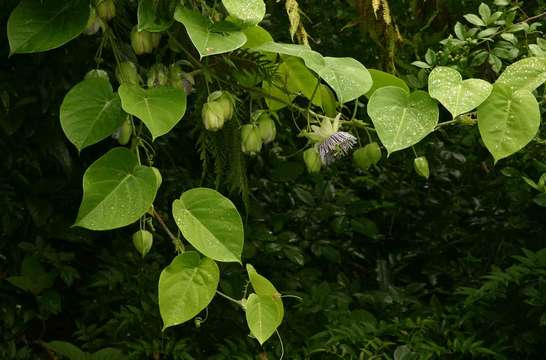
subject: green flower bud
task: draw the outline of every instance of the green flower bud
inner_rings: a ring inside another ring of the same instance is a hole
[[[142,257],[146,256],[149,252],[153,244],[153,234],[146,230],[139,230],[133,234],[132,238],[133,244],[136,249],[141,255]]]
[[[241,127],[241,144],[242,152],[246,154],[253,155],[261,151],[262,145],[262,141],[259,130],[257,126],[252,124],[248,124]]]
[[[214,132],[219,130],[224,126],[224,121],[223,110],[218,102],[212,101],[214,102],[208,102],[203,105],[202,112],[202,119],[204,127],[208,130]]]
[[[130,36],[131,40],[131,44],[135,54],[140,55],[152,52],[154,48],[153,43],[153,38],[152,33],[145,31],[138,31],[137,26],[134,26]]]
[[[129,119],[126,119],[117,131],[117,139],[119,144],[122,145],[127,145],[131,139],[133,130],[132,123]]]
[[[151,42],[152,46],[154,49],[159,47],[161,38],[161,34],[157,32],[153,32],[152,34],[151,32]]]
[[[107,72],[103,70],[97,69],[93,69],[95,70],[91,70],[85,75],[84,79],[86,80],[91,79],[102,79],[109,80],[109,76]]]
[[[430,175],[429,164],[427,158],[423,156],[419,157],[414,159],[414,168],[417,173],[418,174],[423,177],[428,179]]]
[[[260,132],[261,139],[262,139],[264,144],[268,144],[274,140],[276,136],[276,127],[275,123],[269,114],[264,112],[259,116],[257,123],[258,128]]]
[[[135,64],[129,61],[118,64],[116,68],[115,73],[117,79],[120,84],[137,85],[142,81],[137,71]]]
[[[116,7],[114,1],[115,0],[96,0],[96,11],[99,17],[103,20],[107,22],[116,16]]]
[[[354,162],[357,167],[365,171],[369,169],[369,167],[378,163],[382,156],[381,150],[379,146],[376,142],[372,142],[359,149],[354,152],[353,157]]]
[[[169,81],[169,77],[168,75],[169,71],[165,65],[161,64],[154,64],[149,70],[147,74],[147,85],[149,88],[167,85]]]
[[[224,120],[226,121],[230,120],[233,116],[234,112],[234,101],[233,97],[229,92],[225,91],[216,91],[209,95],[208,100],[210,102],[216,101],[221,105],[223,112]]]
[[[90,15],[86,27],[83,31],[84,34],[88,35],[92,35],[96,34],[99,30],[101,25],[101,19],[97,17],[96,12],[94,8],[91,8]]]
[[[322,162],[320,158],[320,156],[317,151],[314,147],[304,150],[303,157],[308,173],[316,173],[320,172],[322,166]]]

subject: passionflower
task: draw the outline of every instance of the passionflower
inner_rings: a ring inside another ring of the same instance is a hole
[[[357,140],[354,136],[347,132],[339,131],[340,123],[340,113],[336,118],[332,119],[328,118],[324,118],[319,126],[311,125],[312,133],[308,134],[308,137],[317,143],[318,152],[323,163],[327,166],[339,158],[347,154],[354,146],[357,142]]]

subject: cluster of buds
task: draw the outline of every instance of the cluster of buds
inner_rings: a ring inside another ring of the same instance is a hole
[[[136,25],[132,29],[130,37],[131,41],[131,45],[136,55],[148,54],[153,52],[154,49],[158,47],[160,43],[161,37],[160,33],[144,31],[139,31]]]
[[[241,148],[243,153],[251,155],[255,155],[261,151],[263,144],[268,144],[275,140],[277,132],[275,122],[272,117],[275,115],[263,110],[259,110],[252,114],[251,119],[251,124],[243,125],[241,129]]]
[[[375,142],[372,142],[357,150],[353,154],[353,161],[357,167],[364,171],[368,170],[370,166],[375,165],[380,161],[382,157],[382,153],[379,144]]]
[[[192,92],[195,82],[193,75],[190,73],[184,72],[178,64],[172,64],[169,68],[169,74],[168,72],[169,81],[169,85],[182,90],[188,95]]]
[[[115,0],[96,0],[95,2],[95,6],[96,12],[99,18],[106,22],[110,21],[111,19],[115,17],[116,13],[116,7],[114,1]]]
[[[234,101],[233,97],[229,92],[223,91],[215,91],[209,95],[207,102],[203,105],[202,112],[202,119],[204,127],[208,130],[214,132],[223,128],[225,121],[229,121],[233,117],[234,109]]]

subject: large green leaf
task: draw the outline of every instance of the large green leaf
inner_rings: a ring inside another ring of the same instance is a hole
[[[317,87],[318,85],[319,79],[306,67],[301,59],[296,57],[287,56],[278,68],[278,72],[286,81],[286,89],[293,94],[301,94],[313,102],[316,106],[321,106],[321,97]]]
[[[246,43],[247,39],[244,33],[240,31],[234,31],[214,32],[212,28],[213,24],[210,20],[199,13],[188,9],[182,6],[177,6],[174,17],[176,20],[184,25],[193,44],[196,48],[202,58],[206,56],[230,52],[241,47]]]
[[[530,58],[522,59],[508,66],[506,69],[497,80],[496,84],[508,86],[512,91],[523,90],[533,91],[546,82],[546,57],[532,57]]]
[[[167,1],[147,0],[139,0],[138,11],[137,9],[138,25],[138,31],[159,32],[167,30],[172,25],[174,21],[172,17],[173,13],[168,11],[169,5]]]
[[[214,296],[219,282],[219,269],[216,263],[212,260],[208,258],[201,258],[197,252],[189,251],[177,256],[161,273],[159,281],[159,303],[160,313],[164,323],[163,329],[183,323],[191,319],[197,315],[210,303]]]
[[[196,188],[184,192],[180,199],[174,201],[172,206],[173,216],[184,237],[199,251],[206,256],[218,261],[229,262],[240,262],[244,239],[244,233],[242,220],[236,208],[231,201],[216,191],[208,188]]]
[[[393,86],[388,86],[376,90],[370,99],[368,106],[368,113],[372,120],[380,140],[387,149],[389,154],[393,152],[407,148],[417,143],[434,130],[438,122],[439,116],[439,110],[436,101],[423,91],[417,91],[411,94],[401,88]]]
[[[266,104],[270,110],[277,111],[291,104],[295,97],[296,96],[291,94],[287,89],[286,76],[283,76],[284,72],[279,70],[278,74],[281,76],[271,82],[267,81],[263,81],[262,86],[265,95],[265,100]]]
[[[223,5],[231,16],[240,21],[246,24],[255,25],[262,21],[265,15],[266,11],[266,6],[263,0],[222,0]]]
[[[73,87],[66,95],[61,105],[60,112],[61,125],[64,132],[67,137],[76,147],[80,151],[84,148],[98,142],[112,134],[123,122],[127,116],[121,107],[119,96],[113,92],[111,85],[107,79],[99,78],[91,78],[81,82]]]
[[[335,91],[339,101],[342,103],[352,101],[365,94],[371,89],[373,82],[369,72],[361,63],[351,58],[341,58],[325,57],[305,46],[301,45],[276,43],[277,42],[264,43],[254,48],[255,51],[271,52],[299,57],[304,60],[306,66],[317,73]]]
[[[22,0],[11,14],[8,20],[7,31],[11,54],[18,53],[30,53],[50,50],[59,47],[78,36],[85,29],[90,13],[89,0],[44,0],[40,1],[32,0]]]
[[[373,82],[372,88],[366,93],[366,97],[370,98],[377,89],[387,86],[395,86],[399,87],[403,89],[409,93],[411,91],[405,81],[389,73],[374,69],[368,69],[369,72],[372,78]]]
[[[247,299],[245,308],[247,324],[253,336],[262,344],[268,340],[282,322],[283,316],[282,308],[279,307],[279,303],[274,297],[266,295],[259,295],[252,293]]]
[[[126,226],[138,220],[151,206],[155,198],[157,189],[157,179],[153,168],[139,165],[136,156],[126,148],[117,147],[111,150],[96,161],[85,172],[83,180],[83,198],[75,225],[94,230],[107,230]]]
[[[126,112],[139,118],[144,123],[151,133],[154,139],[167,133],[181,120],[185,113],[186,109],[186,95],[184,91],[176,88],[164,86],[147,89],[147,90],[135,85],[122,84],[119,88],[118,92],[121,99],[122,107]]]
[[[457,70],[447,67],[436,67],[429,76],[429,92],[430,96],[436,99],[452,114],[453,118],[473,110],[486,100],[491,93],[492,89],[492,85],[485,80],[477,79],[468,79],[463,81],[461,74]]]
[[[526,90],[513,91],[506,85],[495,84],[491,95],[478,109],[478,124],[480,133],[484,143],[487,148],[493,156],[496,162],[501,159],[507,157],[520,150],[532,140],[538,131],[540,124],[540,111],[539,106],[535,97],[530,91]]]

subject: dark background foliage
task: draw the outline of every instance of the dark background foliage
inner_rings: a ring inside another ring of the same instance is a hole
[[[419,145],[417,151],[428,156],[433,174],[428,181],[413,174],[413,153],[397,153],[367,172],[357,171],[348,159],[315,176],[306,175],[298,150],[302,147],[289,128],[282,129],[275,144],[268,147],[259,157],[247,160],[249,198],[247,210],[237,192],[230,195],[246,215],[245,257],[286,295],[286,318],[280,330],[287,359],[459,359],[482,358],[507,359],[542,359],[546,351],[546,264],[544,208],[532,201],[537,193],[523,182],[521,174],[537,179],[546,168],[542,144],[534,143],[515,156],[494,166],[474,128],[460,127],[438,132]],[[59,49],[41,54],[8,56],[5,23],[17,0],[1,2],[0,128],[0,359],[52,358],[42,344],[53,339],[69,341],[90,352],[107,347],[119,348],[130,359],[276,359],[282,351],[278,339],[272,339],[262,348],[249,336],[242,314],[231,304],[218,297],[199,320],[162,332],[157,303],[157,283],[160,272],[174,255],[171,243],[158,228],[153,251],[142,260],[129,240],[134,228],[95,233],[71,227],[80,202],[82,171],[115,141],[110,139],[79,154],[63,136],[58,119],[59,104],[69,88],[93,67],[97,40],[82,37]],[[395,41],[391,52],[379,24],[371,24],[358,9],[361,2],[300,0],[312,46],[326,55],[354,57],[370,68],[384,69],[419,80],[420,72],[410,62],[424,59],[426,52],[446,50],[439,42],[452,33],[454,24],[466,13],[476,11],[479,1],[392,0],[392,15],[403,38]],[[157,165],[165,176],[156,209],[167,214],[170,201],[185,190],[201,183],[201,163],[195,150],[197,137],[187,136],[196,127],[189,121],[157,143]],[[38,258],[44,273],[55,278],[52,286],[33,295],[16,288],[4,279],[20,274],[24,257]],[[290,41],[283,3],[269,0],[266,26],[279,41]],[[243,293],[244,273],[238,265],[223,265],[222,291],[235,297]],[[524,9],[530,16],[546,10],[543,1],[528,1]],[[467,73],[493,74],[486,67],[467,67]],[[205,178],[205,185],[215,187],[214,179]]]

